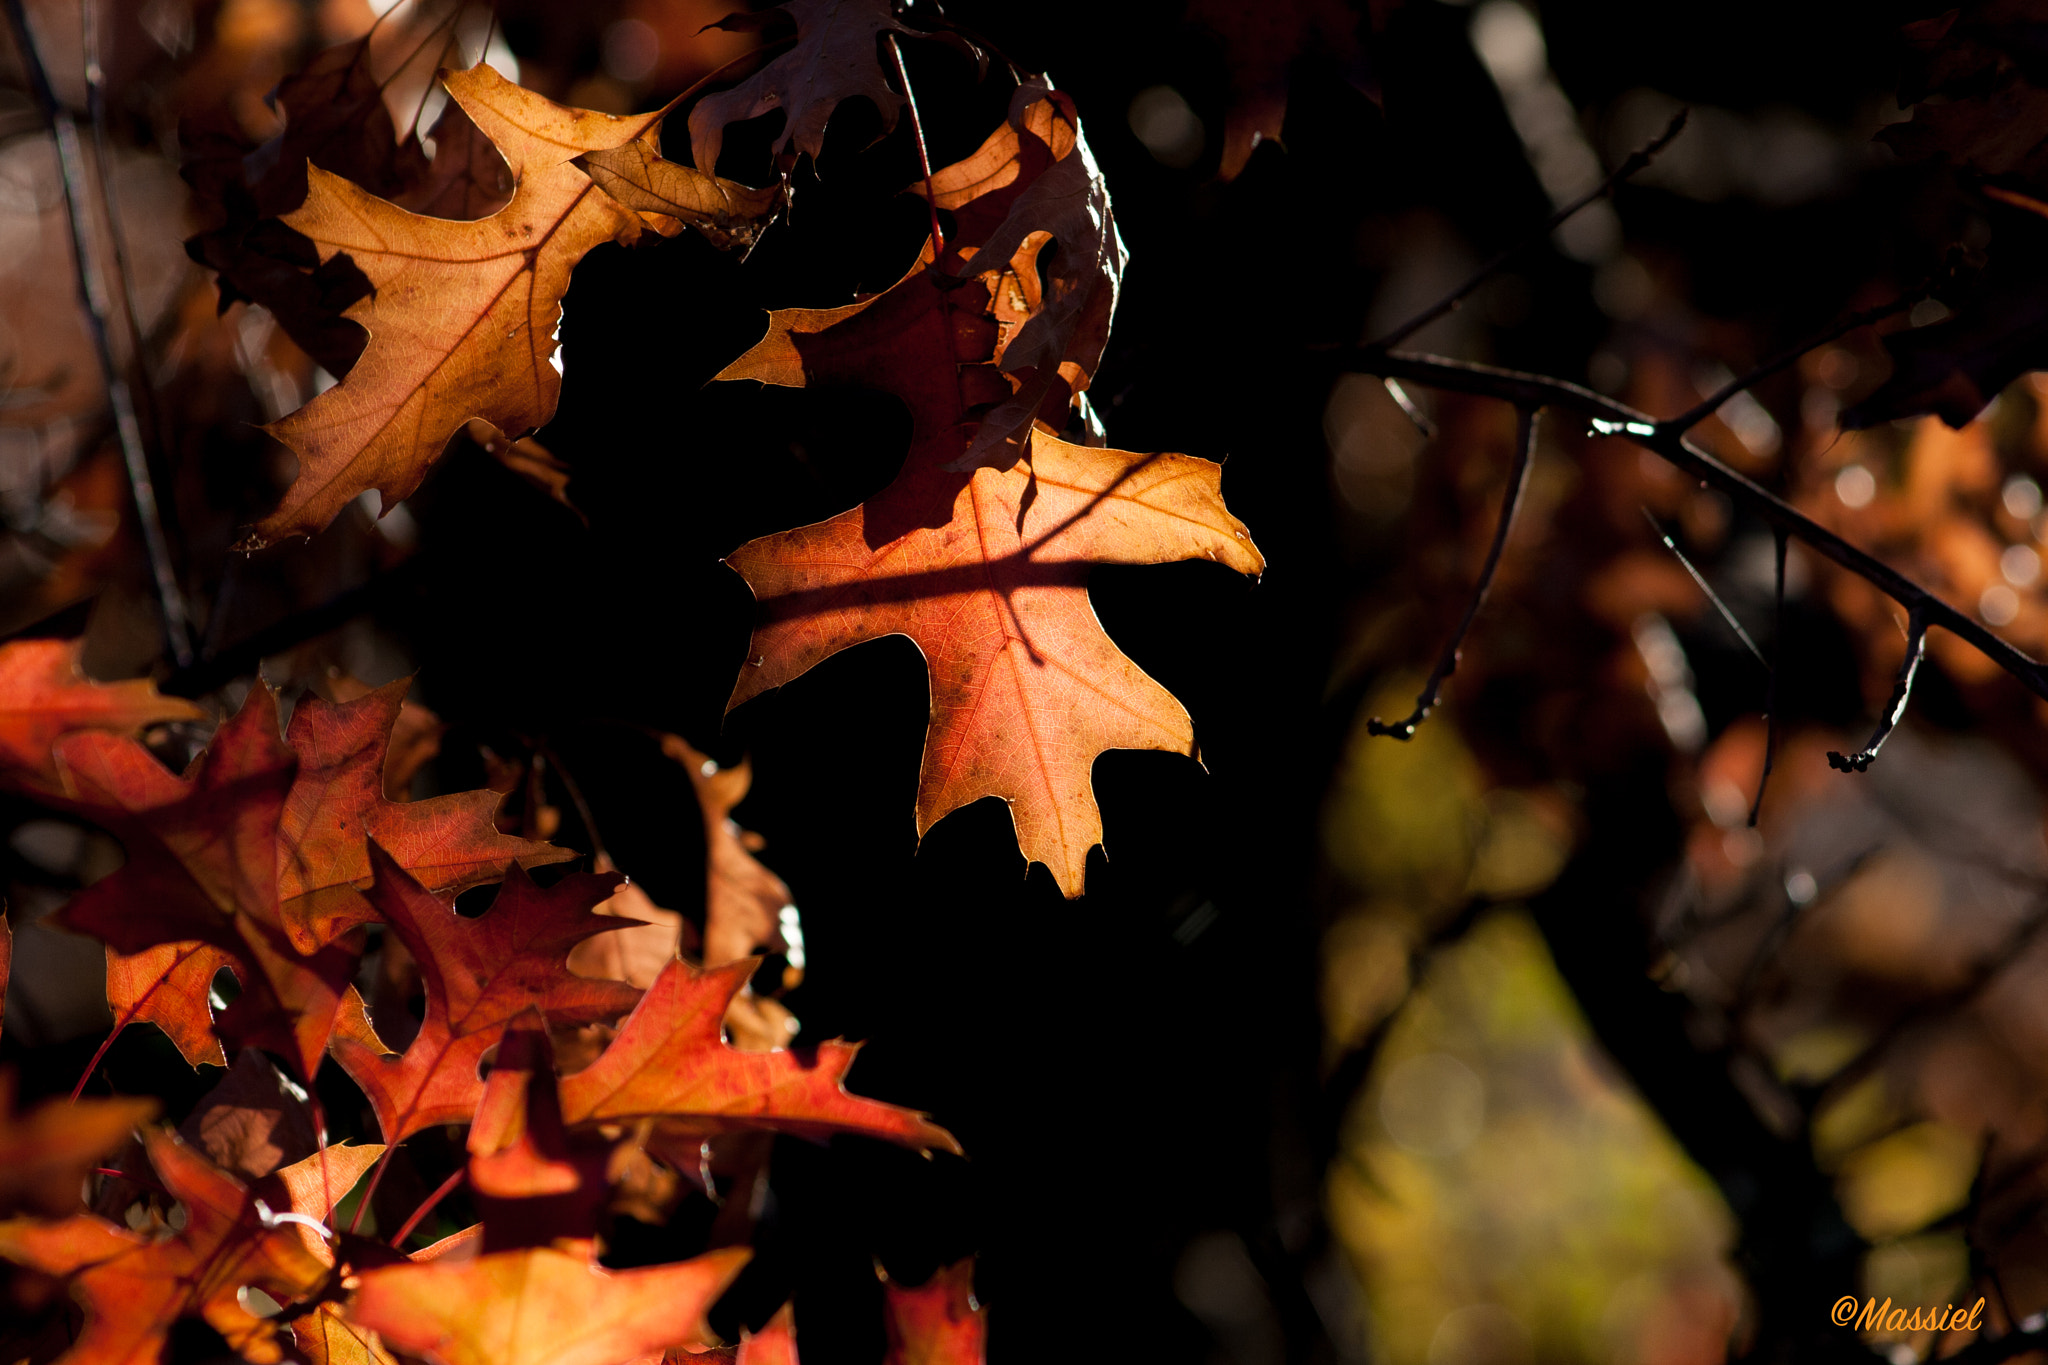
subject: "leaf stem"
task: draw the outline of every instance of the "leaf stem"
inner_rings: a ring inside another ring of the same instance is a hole
[[[359,1229],[364,1213],[368,1209],[386,1171],[402,1143],[388,1144],[371,1172],[368,1183],[351,1219],[348,1231],[353,1234]]]
[[[938,217],[932,170],[919,112],[900,47],[894,34],[887,34],[885,38],[900,81],[908,110],[915,144],[924,180],[935,268],[944,253],[945,243]]]
[[[1369,734],[1409,741],[1438,702],[1441,689],[1456,670],[1462,646],[1487,595],[1501,559],[1520,502],[1525,491],[1536,439],[1536,409],[1527,407],[1519,409],[1516,450],[1492,540],[1469,603],[1463,617],[1418,696],[1414,711],[1404,720],[1389,725],[1375,717],[1367,719]]]
[[[388,1243],[394,1249],[401,1249],[405,1241],[425,1218],[432,1211],[463,1182],[467,1173],[467,1165],[458,1166],[437,1189],[430,1194],[397,1231]]]

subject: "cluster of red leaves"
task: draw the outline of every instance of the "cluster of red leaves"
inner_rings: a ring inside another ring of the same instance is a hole
[[[260,681],[181,777],[139,741],[145,726],[207,718],[143,684],[89,684],[61,642],[0,648],[0,781],[113,834],[128,860],[60,911],[61,924],[104,941],[115,1024],[155,1023],[194,1064],[240,1060],[179,1133],[150,1129],[82,1213],[70,1197],[0,1225],[0,1255],[71,1291],[85,1318],[65,1365],[147,1359],[179,1317],[202,1316],[246,1359],[499,1365],[618,1365],[703,1359],[795,1361],[790,1309],[730,1349],[712,1342],[704,1315],[747,1259],[731,1235],[676,1263],[613,1271],[596,1260],[606,1210],[663,1210],[680,1181],[762,1180],[769,1135],[863,1134],[922,1151],[960,1148],[921,1114],[847,1093],[852,1045],[787,1052],[788,1011],[748,989],[762,949],[779,949],[787,893],[727,816],[749,782],[670,737],[664,747],[691,771],[705,816],[709,878],[702,966],[682,956],[683,924],[607,868],[536,883],[527,872],[572,853],[496,829],[496,791],[400,802],[386,796],[404,682],[339,701],[302,697],[281,731],[278,700]],[[977,153],[922,177],[932,240],[898,285],[843,307],[784,310],[720,378],[880,389],[910,408],[912,444],[897,480],[858,509],[745,545],[730,557],[763,609],[733,706],[843,649],[891,633],[915,640],[930,666],[932,714],[916,808],[918,830],[984,796],[1010,804],[1021,849],[1076,897],[1101,830],[1091,766],[1110,747],[1197,753],[1187,711],[1110,642],[1088,603],[1090,567],[1206,558],[1255,576],[1264,565],[1207,460],[1106,449],[1085,396],[1106,346],[1126,256],[1072,100],[1031,78]],[[187,173],[217,221],[190,249],[222,279],[222,301],[258,300],[342,380],[268,428],[298,456],[299,476],[248,545],[315,533],[371,488],[390,506],[412,492],[458,430],[561,493],[561,466],[522,438],[552,418],[561,386],[554,335],[573,268],[596,245],[693,227],[722,247],[751,243],[780,211],[796,157],[817,155],[834,110],[858,95],[893,125],[909,101],[897,37],[940,39],[987,65],[975,43],[906,26],[880,0],[792,0],[728,27],[794,26],[783,51],[690,113],[695,169],[662,157],[663,109],[629,118],[556,104],[482,66],[438,73],[451,101],[428,142],[392,123],[389,83],[453,51],[453,11],[424,7],[320,56],[275,92],[267,142],[239,128],[189,131]],[[385,1246],[333,1227],[334,1209],[361,1181],[357,1222],[401,1145],[430,1128],[468,1124],[467,1163]],[[918,1289],[888,1286],[890,1360],[905,1365],[980,1361],[985,1327],[966,1261]],[[146,1115],[118,1102],[36,1112],[20,1129],[79,1177]],[[327,1146],[321,1114],[265,1056],[305,1083],[330,1055],[366,1096],[382,1145]],[[726,125],[774,109],[787,120],[776,149],[780,183],[756,190],[714,175]],[[409,960],[425,1001],[422,1019],[374,1018],[353,984],[374,941],[383,973]],[[480,1222],[408,1257],[395,1248],[456,1183],[466,1183]],[[457,914],[459,892],[503,881],[488,911]],[[225,970],[239,989],[217,1012],[212,988]],[[257,1290],[287,1309],[264,1317]]]
[[[308,1080],[329,1050],[367,1095],[386,1141],[376,1146],[325,1146],[282,1166],[293,1140],[247,1088],[281,1084],[252,1051],[179,1134],[151,1127],[121,1186],[141,1202],[74,1212],[83,1181],[155,1107],[127,1100],[47,1104],[21,1119],[0,1115],[0,1211],[27,1210],[0,1225],[0,1256],[68,1284],[85,1317],[69,1365],[152,1358],[177,1318],[199,1315],[257,1365],[285,1358],[284,1320],[300,1353],[315,1361],[391,1361],[395,1353],[453,1365],[573,1361],[612,1365],[708,1346],[702,1315],[746,1258],[722,1249],[673,1265],[615,1273],[593,1268],[597,1219],[612,1200],[613,1171],[666,1154],[688,1171],[714,1139],[741,1132],[862,1133],[922,1150],[959,1147],[921,1114],[849,1095],[841,1085],[856,1049],[832,1042],[813,1052],[742,1051],[725,1042],[721,1023],[759,959],[700,969],[671,950],[649,989],[570,971],[573,948],[636,922],[591,912],[621,887],[617,874],[572,874],[542,889],[524,871],[571,853],[497,832],[494,791],[395,803],[384,796],[384,763],[405,683],[339,705],[307,696],[280,733],[277,698],[259,684],[183,777],[173,776],[135,736],[144,726],[198,715],[143,683],[96,685],[77,675],[74,645],[32,640],[0,648],[0,781],[114,832],[129,861],[73,899],[62,921],[109,943],[109,995],[120,1026],[142,1018],[162,1026],[196,1063],[259,1047]],[[482,1224],[409,1258],[328,1227],[334,1207],[367,1175],[364,1204],[399,1143],[440,1124],[471,1124],[469,1178]],[[371,924],[404,946],[420,969],[426,1016],[402,1053],[385,1046],[352,984]],[[558,1077],[548,1031],[625,1018],[589,1066]],[[481,917],[456,914],[457,892],[506,879]],[[218,1016],[208,1003],[215,972],[225,966],[243,989]],[[252,1311],[249,1289],[296,1308],[287,1320]],[[725,920],[758,918],[758,905],[728,894]],[[747,886],[726,858],[725,884]]]

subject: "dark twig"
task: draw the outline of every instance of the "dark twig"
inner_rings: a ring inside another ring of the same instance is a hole
[[[1705,577],[1683,552],[1669,533],[1664,531],[1648,508],[1643,507],[1643,515],[1665,548],[1672,553],[1751,655],[1769,671],[1772,665],[1727,604],[1712,587]]]
[[[135,291],[134,274],[129,262],[107,129],[105,74],[99,58],[100,21],[98,0],[83,0],[80,8],[89,115],[92,127],[95,170],[101,215],[109,227],[109,246],[114,275],[120,286],[123,320],[131,354],[131,368],[139,382],[133,390],[144,425],[158,450],[168,449],[165,426],[150,379],[141,310]]]
[[[1436,320],[1456,310],[1468,296],[1494,276],[1503,267],[1535,243],[1547,239],[1551,232],[1581,210],[1611,194],[1620,184],[1649,166],[1654,158],[1681,132],[1689,118],[1689,109],[1682,109],[1658,138],[1633,152],[1594,188],[1556,210],[1537,230],[1499,252],[1453,291],[1389,333],[1369,345],[1371,349],[1390,349]]]
[[[1437,704],[1441,688],[1457,669],[1461,648],[1486,597],[1500,561],[1527,481],[1536,439],[1536,409],[1524,406],[1519,412],[1516,450],[1492,541],[1464,615],[1417,699],[1415,710],[1405,719],[1390,725],[1374,717],[1367,720],[1368,731],[1374,736],[1389,736],[1405,741],[1411,739],[1424,719]]]
[[[1847,756],[1831,750],[1827,756],[1831,767],[1844,772],[1862,772],[1866,770],[1905,712],[1912,686],[1925,653],[1926,622],[1922,610],[1916,607],[1909,611],[1906,648],[1891,696],[1866,746],[1856,754]]]
[[[1355,371],[1412,380],[1443,389],[1498,399],[1522,408],[1551,407],[1585,416],[1603,434],[1623,436],[1712,487],[1780,531],[1866,581],[1919,617],[1924,627],[1939,626],[1967,642],[2037,695],[2048,699],[2048,669],[1969,616],[1686,440],[1683,433],[1661,428],[1650,416],[1578,385],[1552,378],[1419,353],[1380,353],[1365,347],[1333,353],[1337,363]]]
[[[1774,764],[1779,725],[1778,708],[1778,666],[1784,659],[1784,606],[1788,537],[1782,529],[1773,528],[1775,551],[1775,602],[1773,646],[1773,660],[1768,677],[1765,703],[1766,747],[1758,788],[1748,817],[1748,826],[1754,828],[1758,823],[1762,802]]]
[[[130,386],[115,359],[107,328],[107,298],[93,243],[93,224],[88,199],[86,159],[75,121],[54,95],[21,0],[5,0],[6,13],[33,93],[55,141],[87,325],[102,372],[136,508],[139,527],[151,568],[169,649],[178,668],[191,664],[188,616],[169,553]],[[118,224],[109,224],[110,231],[119,232]]]
[[[1748,372],[1732,379],[1688,411],[1659,425],[1681,433],[1689,430],[1705,420],[1737,394],[1795,363],[1805,354],[1846,334],[1910,309],[1928,296],[1934,283],[1930,281],[1917,288],[1884,304],[1846,315],[1826,329],[1788,346]]]

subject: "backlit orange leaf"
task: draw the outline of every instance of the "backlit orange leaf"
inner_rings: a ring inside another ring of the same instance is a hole
[[[597,1267],[587,1253],[546,1246],[364,1271],[348,1312],[353,1321],[376,1332],[392,1347],[442,1365],[619,1365],[701,1336],[703,1316],[751,1255],[746,1249],[717,1250],[683,1263],[617,1271]]]
[[[18,1219],[0,1224],[0,1256],[69,1279],[86,1312],[85,1329],[62,1359],[63,1365],[141,1365],[158,1359],[172,1323],[185,1316],[203,1317],[242,1358],[256,1365],[272,1365],[284,1358],[275,1321],[254,1315],[241,1300],[243,1286],[253,1286],[284,1302],[308,1293],[327,1277],[331,1261],[309,1229],[274,1216],[285,1211],[323,1219],[383,1150],[374,1146],[334,1146],[253,1186],[245,1186],[168,1132],[154,1130],[145,1139],[150,1162],[165,1189],[181,1203],[187,1220],[177,1233],[154,1241],[92,1215],[79,1214],[55,1223]]]
[[[369,896],[377,912],[417,960],[426,991],[426,1017],[404,1053],[380,1055],[357,1039],[336,1036],[334,1054],[370,1098],[388,1144],[435,1124],[468,1122],[483,1092],[478,1065],[522,1010],[535,1005],[559,1022],[586,1023],[612,1018],[634,1006],[640,991],[621,982],[591,980],[570,974],[565,961],[572,946],[596,934],[623,927],[628,921],[589,913],[617,884],[617,876],[578,874],[542,891],[515,866],[487,912],[468,920],[422,888],[378,846],[370,854],[377,876]]]
[[[1043,311],[1035,256],[1049,237],[1027,233],[1015,257],[989,263],[950,241],[946,262],[934,265],[929,250],[905,279],[878,297],[835,309],[788,309],[772,313],[767,336],[719,376],[783,385],[854,384],[893,393],[911,409],[912,445],[900,475],[865,505],[821,523],[752,541],[727,558],[759,600],[761,616],[729,708],[792,680],[845,647],[896,633],[915,641],[930,668],[931,712],[915,814],[920,836],[948,812],[987,796],[1007,801],[1026,860],[1045,863],[1069,898],[1082,893],[1087,853],[1102,837],[1090,775],[1104,749],[1141,748],[1196,754],[1191,720],[1179,702],[1115,647],[1095,617],[1086,590],[1091,565],[1208,558],[1255,576],[1265,562],[1221,497],[1219,464],[1178,454],[1149,455],[1069,444],[1023,418],[1024,461],[1006,443],[982,444],[978,424],[1001,410],[1023,381],[998,369],[1002,348],[1022,343]],[[985,194],[1022,206],[1032,185],[994,156],[970,180],[977,198],[959,200],[963,222]],[[1011,241],[1020,226],[1008,212],[991,229]],[[1065,114],[1042,121],[1058,151]],[[1031,134],[1041,100],[1013,117]],[[1053,393],[1053,415],[1065,412],[1064,392]]]
[[[976,1301],[973,1291],[974,1260],[970,1258],[940,1269],[925,1285],[910,1289],[892,1281],[886,1285],[886,1323],[890,1345],[884,1365],[982,1365],[986,1350],[987,1310]]]
[[[779,184],[757,190],[665,159],[659,153],[659,126],[652,126],[635,140],[614,148],[590,152],[577,163],[611,198],[643,215],[664,236],[675,236],[685,225],[694,228],[722,249],[752,245],[774,216],[784,191]]]
[[[209,993],[219,971],[231,964],[234,956],[224,949],[200,941],[181,941],[156,945],[132,954],[122,954],[110,947],[106,949],[106,995],[113,1014],[115,1033],[135,1022],[153,1023],[171,1039],[190,1064],[226,1066],[226,1057],[215,1031]]]
[[[79,665],[80,640],[30,639],[0,645],[0,771],[50,784],[59,780],[51,750],[65,734],[94,729],[135,738],[147,726],[172,721],[205,719],[205,711],[188,701],[160,696],[152,682],[141,679],[108,684],[96,683],[85,677]]]
[[[745,959],[704,971],[680,960],[665,968],[595,1064],[561,1081],[562,1114],[570,1124],[656,1117],[672,1132],[700,1138],[732,1130],[768,1129],[822,1140],[836,1133],[859,1133],[920,1150],[961,1151],[954,1137],[917,1112],[847,1094],[842,1081],[859,1048],[833,1040],[812,1051],[741,1052],[726,1044],[720,1028],[728,1005],[750,977],[758,959]]]
[[[1007,120],[969,157],[932,174],[930,201],[956,215],[950,262],[970,255],[978,264],[963,271],[972,275],[996,267],[987,311],[997,325],[994,359],[1015,390],[983,415],[966,452],[952,463],[960,469],[1020,453],[1035,419],[1058,426],[1068,405],[1076,407],[1097,445],[1103,434],[1084,398],[1107,343],[1128,255],[1117,231],[1106,182],[1097,167],[1070,98],[1034,76],[1013,92]],[[925,194],[921,181],[911,192]]]
[[[310,1365],[399,1365],[397,1358],[384,1348],[376,1333],[349,1321],[340,1304],[322,1303],[311,1312],[292,1319],[290,1326],[294,1346]]]
[[[448,92],[505,159],[517,185],[505,208],[476,222],[453,222],[411,213],[317,167],[310,170],[307,202],[283,221],[315,242],[323,263],[345,252],[375,288],[346,313],[370,330],[369,344],[344,381],[268,428],[300,457],[300,473],[281,504],[249,537],[252,545],[316,532],[361,491],[377,488],[386,507],[409,496],[456,431],[477,418],[516,439],[546,423],[555,411],[562,380],[554,359],[561,300],[576,262],[605,241],[636,239],[644,220],[606,195],[574,161],[584,154],[623,146],[660,125],[661,112],[626,118],[560,106],[507,81],[486,65],[441,76]]]

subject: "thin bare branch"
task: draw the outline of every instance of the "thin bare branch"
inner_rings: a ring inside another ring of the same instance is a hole
[[[1909,612],[1906,649],[1889,701],[1865,747],[1856,754],[1846,756],[1831,750],[1827,755],[1830,766],[1844,772],[1865,772],[1904,713],[1909,700],[1912,686],[1925,653],[1926,623],[1922,612],[1917,608]]]
[[[1501,270],[1508,263],[1536,243],[1547,239],[1552,231],[1586,207],[1610,195],[1617,186],[1649,166],[1656,156],[1683,130],[1689,118],[1690,109],[1681,109],[1660,136],[1632,153],[1593,189],[1557,209],[1539,228],[1495,255],[1450,293],[1370,345],[1374,350],[1394,347],[1427,325],[1456,310],[1467,297]]]
[[[1437,705],[1442,687],[1456,670],[1462,646],[1487,595],[1501,559],[1527,481],[1536,439],[1536,413],[1534,408],[1520,409],[1516,450],[1492,541],[1464,615],[1418,697],[1414,711],[1405,719],[1390,725],[1373,716],[1367,723],[1369,734],[1411,740],[1428,713]]]
[[[107,297],[94,246],[86,158],[75,120],[54,96],[21,0],[5,0],[5,9],[33,94],[53,133],[78,272],[81,300],[106,387],[158,599],[167,642],[175,663],[182,669],[192,662],[187,610],[170,555],[130,386],[117,363],[107,329]],[[119,224],[108,223],[109,230],[119,235]]]
[[[1825,329],[1785,348],[1746,373],[1733,378],[1690,410],[1662,424],[1682,434],[1705,420],[1736,395],[1795,363],[1805,354],[1848,333],[1909,310],[1929,295],[1933,282],[1929,281],[1912,291],[1884,304],[1847,315]]]
[[[1775,605],[1773,635],[1773,658],[1768,679],[1765,704],[1766,746],[1762,771],[1748,819],[1749,828],[1756,827],[1769,778],[1773,769],[1779,728],[1778,707],[1778,671],[1784,657],[1784,606],[1788,537],[1782,529],[1774,528],[1775,566]]]
[[[1699,570],[1681,550],[1671,535],[1662,528],[1648,508],[1643,507],[1643,515],[1665,548],[1671,552],[1747,650],[1768,671],[1771,667],[1770,662],[1730,608]]]
[[[1333,353],[1338,363],[1358,372],[1406,379],[1443,389],[1499,399],[1521,408],[1553,407],[1586,417],[1601,434],[1622,436],[1655,453],[1679,469],[1728,495],[1732,502],[1869,583],[1920,618],[1924,627],[1939,627],[1963,639],[2037,695],[2048,699],[2048,669],[1971,617],[1686,440],[1682,432],[1663,428],[1647,414],[1568,381],[1425,354],[1357,348]]]

